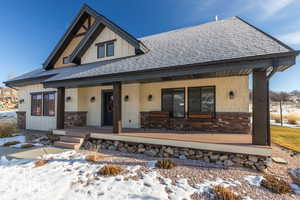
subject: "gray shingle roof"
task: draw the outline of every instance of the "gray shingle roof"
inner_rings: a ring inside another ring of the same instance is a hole
[[[294,51],[284,44],[255,28],[237,17],[227,19],[208,23],[196,26],[185,28],[145,37],[139,39],[151,50],[145,54],[137,56],[118,59],[109,61],[105,61],[72,67],[49,70],[47,71],[40,69],[21,76],[9,81],[13,81],[31,77],[37,77],[52,74],[56,74],[45,81],[53,81],[98,76],[145,70],[162,68],[176,66],[181,66],[216,61],[277,53],[284,53]]]

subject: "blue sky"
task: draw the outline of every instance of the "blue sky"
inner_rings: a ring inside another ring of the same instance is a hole
[[[7,80],[10,77],[24,73],[40,67],[81,7],[83,3],[86,3],[116,23],[134,36],[139,37],[171,30],[178,28],[200,24],[215,20],[216,14],[220,20],[232,16],[239,16],[255,26],[276,37],[282,40],[295,49],[300,50],[300,0],[294,0],[190,0],[117,0],[88,0],[84,1],[78,0],[27,0],[25,1],[13,0],[1,2],[0,13],[0,65],[1,69],[0,78],[0,82]],[[300,90],[300,58],[297,58],[298,64],[284,72],[276,74],[271,81],[271,89],[277,91],[283,91]]]

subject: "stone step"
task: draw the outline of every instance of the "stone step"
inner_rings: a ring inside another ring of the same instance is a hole
[[[85,138],[80,137],[66,136],[60,136],[60,141],[64,142],[73,143],[82,143],[84,139]]]
[[[65,136],[79,137],[83,138],[87,136],[88,134],[89,133],[79,132],[71,131],[67,131],[65,134]]]
[[[56,141],[55,143],[54,141],[54,146],[57,147],[71,149],[79,149],[80,145],[80,143],[73,143],[60,141]]]

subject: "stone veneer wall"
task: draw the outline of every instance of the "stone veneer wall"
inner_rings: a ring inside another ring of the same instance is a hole
[[[149,118],[149,112],[141,112],[141,127],[148,129],[166,129],[186,131],[204,131],[219,132],[242,133],[250,133],[250,125],[251,127],[250,121],[251,113],[241,112],[220,112],[216,113],[216,119],[199,119],[177,118],[168,118],[170,119],[162,118]]]
[[[115,150],[126,153],[135,153],[144,154],[152,157],[175,158],[184,159],[199,160],[220,165],[227,166],[241,166],[254,169],[261,171],[265,171],[272,163],[272,161],[270,157],[232,153],[209,151],[200,150],[196,149],[158,145],[147,144],[128,142],[108,140],[96,139],[90,139],[92,138],[86,140],[81,147],[81,149],[92,151],[101,152],[102,149]]]
[[[66,111],[65,114],[65,119],[64,124],[65,128],[75,127],[82,126],[86,126],[87,124],[87,112],[83,111]]]
[[[17,114],[17,125],[19,129],[26,129],[26,112],[24,111],[18,111],[16,112]]]

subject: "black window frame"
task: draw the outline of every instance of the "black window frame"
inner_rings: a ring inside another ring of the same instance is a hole
[[[101,58],[111,57],[115,56],[115,43],[116,39],[112,40],[102,42],[95,44],[95,45],[97,49],[97,59],[103,59]],[[108,46],[109,44],[113,44],[113,55],[108,55]],[[103,57],[101,56],[100,58],[99,53],[99,48],[102,47],[103,47],[104,51]]]
[[[115,46],[114,41],[110,41],[112,42],[107,42],[105,45],[105,56],[108,57],[113,57],[115,54]],[[113,45],[113,50],[112,55],[108,55],[108,45]]]
[[[98,44],[97,47],[97,58],[99,59],[107,57],[106,56],[106,48],[104,43],[102,44]],[[99,55],[100,51],[99,52],[100,46],[102,49],[102,46],[104,51],[103,56],[101,56]]]
[[[174,118],[185,118],[186,116],[186,88],[184,87],[180,87],[182,88],[162,88],[161,91],[161,111],[164,112],[169,112],[169,117]],[[171,105],[172,109],[174,105],[174,93],[176,93],[176,90],[183,90],[184,100],[184,112],[182,117],[177,117],[173,115],[173,112],[165,111],[163,100],[163,96],[165,92],[170,92],[171,90],[172,94],[172,102],[171,100],[172,107]]]
[[[55,116],[56,112],[55,113],[56,99],[55,92],[53,91],[49,92],[43,92],[43,96],[42,100],[43,104],[42,102],[43,108],[43,116],[47,116],[51,117]],[[49,96],[48,99],[48,107],[47,109],[48,113],[46,113],[45,104],[45,96],[47,95],[51,95],[53,94],[54,96],[54,114],[50,114],[49,111]]]
[[[213,88],[214,100],[213,111],[211,112],[203,112],[201,111],[196,113],[211,114],[212,114],[213,119],[214,118],[216,117],[216,86],[212,85],[207,85],[209,86],[202,86],[188,87],[187,95],[188,99],[188,117],[190,113],[195,113],[197,112],[193,112],[191,111],[190,98],[190,90],[192,89],[196,89],[196,88],[200,89],[200,97],[199,102],[201,106],[202,104],[202,89],[205,88]]]
[[[56,91],[47,91],[43,92],[36,92],[30,93],[31,97],[31,101],[30,103],[31,109],[30,107],[31,111],[31,116],[37,116],[42,117],[40,116],[55,117],[56,115]],[[45,104],[44,101],[44,95],[48,95],[46,94],[54,94],[54,114],[52,115],[47,115],[45,114],[44,105]],[[38,115],[37,114],[33,112],[33,99],[34,95],[41,95],[41,113],[42,114]]]

